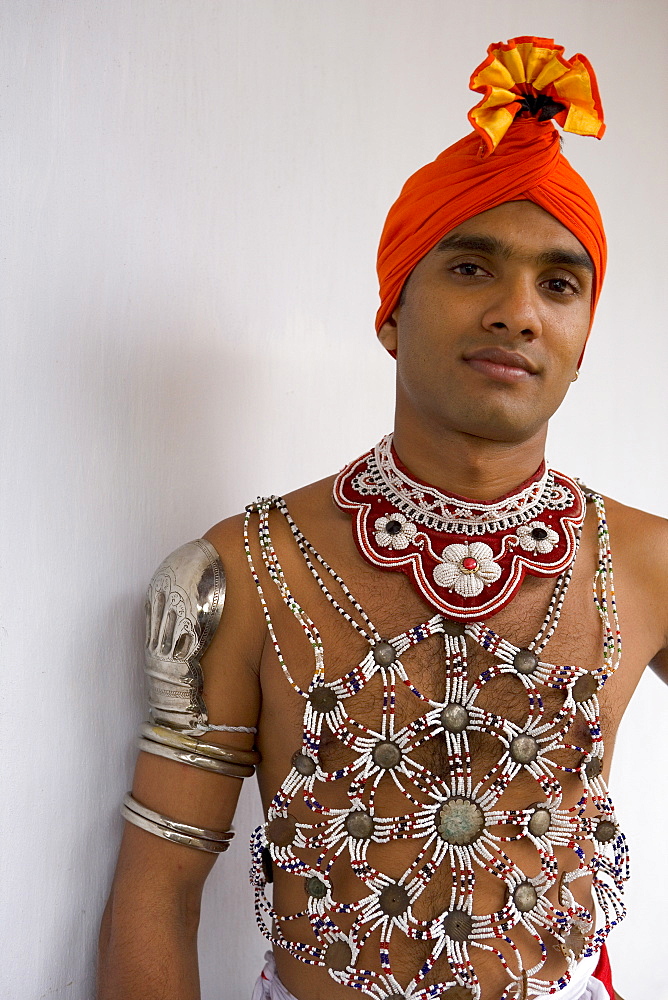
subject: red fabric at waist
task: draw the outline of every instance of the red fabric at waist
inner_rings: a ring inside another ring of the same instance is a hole
[[[594,972],[594,977],[601,981],[607,990],[611,1000],[615,1000],[615,994],[612,983],[612,977],[611,968],[606,947],[604,944],[600,953],[599,962]]]

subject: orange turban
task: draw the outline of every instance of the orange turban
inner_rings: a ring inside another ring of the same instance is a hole
[[[470,88],[485,95],[468,116],[475,131],[451,146],[409,178],[387,216],[380,242],[377,263],[381,303],[376,320],[377,331],[392,314],[408,276],[420,259],[448,232],[471,217],[509,201],[530,200],[551,214],[576,236],[591,256],[595,271],[592,296],[592,317],[600,292],[606,264],[606,241],[599,210],[590,189],[561,153],[559,134],[550,120],[554,118],[565,130],[601,138],[605,128],[595,76],[586,58],[578,54],[570,60],[563,59],[563,49],[550,39],[521,37],[488,46],[488,58],[472,73]]]

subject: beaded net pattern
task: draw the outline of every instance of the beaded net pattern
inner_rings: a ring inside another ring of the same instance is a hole
[[[481,988],[475,966],[475,951],[493,954],[506,971],[507,983],[502,1000],[558,992],[569,980],[578,960],[596,952],[625,913],[621,892],[628,875],[628,851],[601,773],[604,750],[597,693],[619,664],[621,649],[604,500],[587,490],[598,516],[599,561],[592,594],[603,627],[603,664],[595,670],[544,662],[542,653],[556,629],[572,573],[572,565],[558,579],[541,628],[528,647],[520,649],[481,622],[463,624],[438,615],[395,636],[383,638],[345,584],[300,532],[281,498],[260,499],[246,509],[245,548],[276,654],[287,681],[304,701],[302,744],[292,759],[292,768],[270,802],[267,819],[253,834],[251,879],[255,890],[257,921],[264,935],[302,962],[326,968],[334,981],[378,999],[404,997],[419,1000],[444,996],[480,1000]],[[347,674],[326,682],[323,645],[318,629],[290,591],[270,535],[269,514],[274,509],[284,516],[309,570],[333,607],[368,643],[368,652]],[[301,626],[313,650],[314,670],[307,688],[296,683],[282,653],[251,552],[250,525],[252,515],[259,514],[259,540],[263,563],[283,602]],[[409,650],[434,636],[442,643],[443,701],[429,699],[414,685],[402,661]],[[480,693],[494,678],[508,674],[520,679],[530,710],[521,726],[479,705]],[[304,906],[292,914],[277,913],[265,892],[273,866],[302,882]],[[375,864],[374,845],[411,841],[411,862],[400,877],[391,877]],[[353,716],[351,699],[374,682],[383,688],[379,725],[374,729]],[[503,883],[505,903],[498,911],[481,914],[474,904],[477,878],[484,873]],[[527,771],[536,783],[536,800],[523,808],[503,808],[499,801],[517,776]],[[360,899],[342,900],[333,896],[332,869],[343,860],[364,887]],[[419,965],[408,984],[392,962],[397,940],[421,942]],[[470,745],[477,732],[497,742],[492,767],[481,777],[475,776]],[[318,756],[325,728],[349,753],[349,763],[328,772]],[[446,907],[427,913],[421,899],[433,878],[446,870],[449,897]],[[560,944],[568,966],[559,980],[541,979],[550,937]],[[439,737],[449,763],[438,775],[425,765],[420,749]],[[581,877],[591,881],[599,919],[576,900],[571,885]],[[508,845],[522,841],[536,852],[530,877],[508,854]],[[467,668],[467,655],[474,645],[488,651],[494,663],[473,679]],[[414,721],[400,726],[395,715],[399,691],[415,700]],[[376,808],[388,781],[406,804],[401,811]],[[580,791],[573,806],[563,802],[561,773],[571,772]],[[590,734],[589,748],[574,747],[569,732],[578,715]],[[526,968],[516,940],[518,930],[533,939],[533,964]],[[552,717],[546,710],[542,693],[550,688],[563,694],[562,708]],[[295,939],[299,920],[309,920],[315,944]],[[560,877],[556,850],[570,849],[574,863]],[[564,749],[580,753],[575,767],[558,762]],[[364,963],[370,944],[378,947],[377,960]],[[557,885],[558,904],[549,900],[546,892]]]

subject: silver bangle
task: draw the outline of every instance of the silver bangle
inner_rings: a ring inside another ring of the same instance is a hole
[[[255,768],[251,765],[243,765],[231,763],[225,760],[217,760],[207,756],[190,751],[164,745],[145,738],[141,736],[137,741],[137,746],[143,751],[208,771],[237,778],[241,780],[253,775]]]
[[[168,727],[144,723],[141,728],[141,735],[147,739],[160,744],[178,749],[194,752],[200,755],[242,766],[253,766],[259,762],[261,758],[259,753],[254,750],[245,750],[227,746],[208,743]]]
[[[235,833],[230,830],[222,833],[208,830],[173,820],[144,806],[129,793],[125,796],[121,809],[121,815],[134,825],[148,832],[174,843],[217,854],[226,851]]]

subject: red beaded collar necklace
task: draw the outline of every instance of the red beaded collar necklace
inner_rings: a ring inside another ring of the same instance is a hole
[[[353,536],[363,558],[378,568],[404,572],[425,600],[450,618],[472,621],[492,616],[513,599],[526,572],[538,576],[557,576],[569,567],[575,556],[585,513],[585,498],[576,481],[543,465],[536,474],[513,493],[489,504],[445,494],[412,476],[400,462],[389,434],[374,448],[343,469],[335,481],[333,495],[338,506],[352,515]]]

